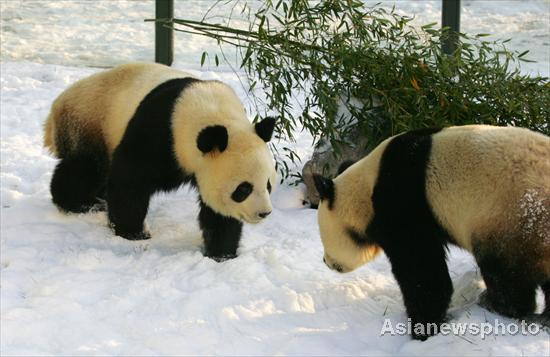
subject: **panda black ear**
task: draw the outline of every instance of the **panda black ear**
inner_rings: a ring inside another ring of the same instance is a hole
[[[276,121],[276,119],[272,117],[268,117],[255,124],[255,130],[258,136],[264,140],[265,142],[269,142],[271,139],[274,129]]]
[[[329,204],[329,208],[332,208],[333,203],[335,194],[334,191],[334,182],[330,179],[329,179],[317,174],[313,174],[313,179],[321,200],[328,200]]]
[[[201,130],[197,138],[197,146],[199,150],[206,154],[216,149],[222,152],[226,149],[228,142],[228,135],[227,130],[224,126],[218,125],[209,126]]]

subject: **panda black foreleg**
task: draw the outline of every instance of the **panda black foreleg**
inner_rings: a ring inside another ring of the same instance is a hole
[[[416,239],[410,235],[403,239],[392,240],[397,243],[388,244],[383,248],[392,265],[392,271],[400,287],[403,297],[408,316],[412,323],[412,335],[414,339],[424,340],[438,332],[440,324],[446,320],[446,312],[453,292],[453,288],[446,261],[445,248],[443,244]]]
[[[242,230],[242,222],[236,219],[218,214],[214,211],[201,200],[200,201],[199,224],[203,234],[205,255],[219,261],[236,257]]]
[[[529,270],[519,264],[515,265],[489,249],[483,249],[481,246],[474,248],[474,254],[487,288],[486,292],[480,297],[480,305],[490,310],[509,317],[519,318],[524,317],[534,312],[536,305],[536,292],[537,284]]]

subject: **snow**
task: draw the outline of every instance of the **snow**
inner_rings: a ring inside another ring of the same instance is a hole
[[[87,1],[83,0],[48,1],[40,0],[0,0],[2,24],[2,49],[0,56],[1,61],[27,61],[68,65],[104,67],[136,60],[149,60],[154,58],[154,23],[143,21],[154,17],[154,1],[108,0]],[[540,73],[546,76],[550,74],[550,26],[549,22],[550,0],[462,0],[461,30],[470,34],[485,33],[495,34],[490,39],[512,39],[508,47],[520,51],[531,50],[530,59],[537,60],[536,64],[523,64],[522,69],[527,73]],[[382,0],[368,0],[366,4],[373,5],[379,3],[388,8],[395,6],[398,13],[415,17],[415,21],[418,25],[434,22],[441,23],[441,0],[402,0],[398,1]],[[178,32],[175,36],[175,64],[198,69],[202,51],[217,52],[216,41]],[[201,19],[214,1],[186,0],[175,2],[174,17],[179,18]],[[218,10],[213,10],[207,17],[213,21],[221,21],[221,17],[231,12],[232,5],[220,0]],[[239,15],[245,1],[241,0],[233,11],[234,23],[239,24]],[[226,53],[231,61],[234,57],[234,52],[228,49]],[[206,62],[210,66],[215,67],[213,57]],[[251,6],[257,6],[258,2],[248,1]]]
[[[273,192],[274,213],[260,225],[245,225],[238,258],[220,263],[202,256],[196,193],[185,187],[173,193],[154,196],[146,221],[154,238],[146,242],[131,242],[115,236],[107,227],[106,214],[62,215],[52,204],[48,186],[56,161],[42,147],[42,125],[53,99],[72,82],[98,71],[97,67],[152,58],[152,25],[141,20],[152,16],[153,2],[125,1],[1,1],[0,119],[1,190],[0,241],[0,355],[7,355],[291,355],[549,355],[550,337],[544,331],[535,336],[435,336],[424,342],[413,341],[407,336],[379,336],[386,317],[395,323],[407,321],[400,292],[384,256],[350,274],[338,274],[324,267],[315,210],[302,207],[303,186],[279,185]],[[548,1],[514,2],[514,11],[496,2],[464,1],[469,16],[463,16],[464,25],[491,26],[499,17],[520,46],[532,46],[536,57],[545,60],[531,68],[547,72],[549,38],[539,36],[549,29],[541,14],[548,16]],[[473,258],[466,252],[451,247],[449,265],[455,289],[450,310],[452,321],[474,323],[493,321],[514,322],[475,305],[484,286]],[[246,104],[248,99],[236,75],[225,68],[207,67],[201,71],[197,64],[203,48],[215,48],[215,44],[177,34],[176,66],[206,78],[217,78],[232,85]],[[398,10],[416,12],[427,19],[439,16],[437,2],[397,2]],[[199,16],[206,7],[202,1],[175,2],[180,15]],[[293,144],[305,159],[311,152],[311,137],[301,133]],[[544,301],[539,291],[537,298],[540,311]],[[522,31],[521,21],[532,24]]]
[[[537,232],[540,237],[544,240],[546,244],[550,244],[550,236],[543,231],[536,232],[537,227],[543,227],[544,223],[550,219],[550,215],[545,206],[544,201],[544,196],[534,189],[531,189],[526,192],[520,200],[520,204],[519,206],[522,211],[520,211],[519,216],[524,222],[525,227],[524,228],[525,232],[532,233]]]

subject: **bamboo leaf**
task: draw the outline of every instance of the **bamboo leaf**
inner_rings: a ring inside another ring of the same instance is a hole
[[[510,40],[486,40],[487,34],[458,34],[456,51],[451,57],[442,53],[441,45],[450,35],[449,29],[439,29],[436,23],[427,24],[418,29],[411,25],[412,17],[401,16],[392,9],[385,9],[378,5],[366,6],[364,0],[327,1],[279,0],[275,3],[266,0],[255,13],[247,7],[248,24],[245,29],[229,20],[218,23],[188,19],[175,19],[170,23],[176,30],[215,39],[221,45],[235,46],[241,55],[240,66],[247,76],[252,105],[263,117],[269,110],[281,117],[274,136],[292,142],[297,129],[307,131],[315,143],[319,140],[335,144],[334,152],[343,152],[340,147],[355,142],[349,134],[365,136],[369,151],[385,138],[403,131],[418,128],[479,123],[523,126],[549,135],[550,95],[548,78],[523,76],[519,69],[520,62],[529,62],[526,51],[518,53],[505,48]],[[270,145],[276,157],[277,169],[284,178],[296,177],[293,164],[301,159],[288,144],[280,148]],[[209,55],[203,51],[200,62],[202,67]],[[269,19],[276,21],[276,27],[270,27]],[[340,115],[343,109],[350,113],[347,117]],[[235,3],[239,0],[226,0],[219,3]],[[214,63],[219,66],[219,57],[215,54]]]

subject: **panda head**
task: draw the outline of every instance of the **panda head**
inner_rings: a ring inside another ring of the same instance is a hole
[[[275,126],[275,119],[267,118],[253,125],[248,119],[245,110],[239,98],[230,86],[218,81],[197,81],[185,90],[176,103],[173,114],[174,149],[177,160],[186,173],[193,175],[202,201],[214,211],[224,216],[231,217],[250,223],[257,223],[271,213],[272,208],[270,194],[276,183],[276,172],[273,158],[267,144],[270,140]]]
[[[203,156],[202,165],[195,171],[195,176],[202,200],[209,206],[220,214],[236,218],[249,223],[258,223],[272,212],[270,194],[276,183],[276,173],[273,159],[266,144],[271,138],[275,123],[274,118],[267,118],[253,126],[251,130],[231,130],[222,125],[207,126],[199,132],[196,143]]]
[[[352,271],[375,258],[380,251],[380,247],[368,240],[366,232],[367,225],[372,217],[372,203],[370,199],[369,188],[364,177],[356,172],[361,168],[357,165],[353,165],[334,180],[317,175],[313,177],[321,199],[318,208],[318,220],[321,238],[324,248],[324,256],[323,260],[328,267],[339,272],[343,273]]]

